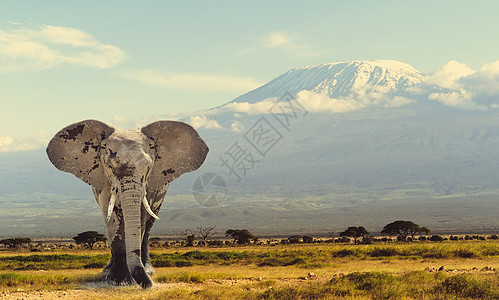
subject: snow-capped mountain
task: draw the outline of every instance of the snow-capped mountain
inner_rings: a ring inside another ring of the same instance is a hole
[[[392,60],[374,60],[370,61],[361,61],[339,62],[325,64],[314,66],[300,67],[292,69],[274,79],[268,83],[256,89],[234,99],[230,102],[244,102],[253,103],[261,101],[268,98],[278,97],[288,93],[294,96],[301,91],[305,90],[331,97],[339,97],[349,95],[352,91],[373,87],[385,88],[392,93],[403,92],[406,88],[415,86],[422,83],[423,74],[415,68],[405,63]]]

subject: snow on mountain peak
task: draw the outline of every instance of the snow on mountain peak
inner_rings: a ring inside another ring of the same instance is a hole
[[[330,63],[319,65],[294,68],[283,74],[266,84],[235,99],[230,102],[242,102],[255,103],[268,98],[279,97],[287,93],[295,95],[304,90],[327,96],[333,98],[345,96],[349,95],[353,91],[360,89],[372,87],[379,87],[395,92],[408,87],[422,83],[423,74],[413,67],[408,64],[402,62],[391,60],[374,60],[368,61],[361,60],[357,61],[341,62]]]

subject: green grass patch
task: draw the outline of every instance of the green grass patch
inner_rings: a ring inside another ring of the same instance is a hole
[[[100,281],[102,279],[98,276],[77,276],[55,275],[29,275],[13,273],[0,273],[0,288],[7,290],[14,290],[19,287],[25,290],[36,289],[59,289],[72,288],[79,284],[83,283]]]
[[[87,255],[69,254],[37,254],[35,255],[30,255],[8,256],[0,257],[0,270],[46,270],[69,269],[98,268],[102,268],[109,262],[110,254]]]
[[[333,264],[340,259],[366,260],[417,259],[477,259],[495,257],[499,257],[499,241],[488,242],[457,242],[429,243],[409,243],[366,245],[337,245],[333,244],[309,245],[280,245],[276,247],[249,247],[243,250],[230,250],[224,251],[203,248],[193,251],[159,252],[151,252],[151,262],[154,267],[187,267],[199,265],[243,265],[274,266],[278,267],[287,266],[319,267]],[[110,258],[110,254],[51,254],[44,254],[0,256],[0,270],[46,270],[69,269],[96,269],[105,267]]]

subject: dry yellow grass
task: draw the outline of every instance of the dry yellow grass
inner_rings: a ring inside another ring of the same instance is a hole
[[[490,255],[471,258],[460,258],[454,257],[442,258],[400,257],[396,256],[375,258],[362,256],[330,257],[321,264],[300,264],[285,266],[259,266],[255,263],[245,264],[236,263],[225,265],[218,263],[180,267],[156,268],[154,288],[144,291],[137,287],[115,287],[85,279],[97,277],[101,269],[31,270],[16,271],[5,270],[0,273],[14,272],[21,275],[38,276],[65,276],[76,280],[61,286],[18,285],[6,288],[7,293],[0,294],[0,298],[13,299],[27,298],[32,299],[46,299],[62,297],[69,299],[162,299],[166,298],[195,299],[232,299],[244,296],[250,299],[265,297],[283,296],[295,293],[318,293],[341,273],[346,274],[356,272],[363,274],[367,272],[378,272],[399,278],[410,275],[418,280],[422,275],[414,271],[428,274],[428,283],[418,282],[417,288],[424,291],[426,284],[428,290],[433,289],[432,277],[434,273],[421,272],[427,267],[431,267],[461,270],[457,273],[441,272],[443,276],[454,276],[464,270],[473,280],[499,282],[498,272],[488,272],[472,271],[474,267],[482,270],[485,266],[499,269],[499,255]],[[305,245],[254,246],[222,248],[181,248],[151,249],[155,254],[197,251],[219,252],[221,251],[265,253],[270,251],[287,252],[314,253],[318,251],[337,251],[345,249],[351,251],[371,251],[373,247],[392,247],[400,251],[411,249],[415,244],[368,245],[364,246],[324,244]],[[482,249],[498,249],[499,243],[494,241],[480,242],[473,241],[458,243],[420,244],[424,247],[448,252],[463,249],[474,251]],[[42,255],[58,253],[94,255],[106,254],[108,250],[69,250],[53,252],[38,252]],[[351,299],[370,298],[363,294],[347,294]],[[2,252],[0,257],[19,255],[19,253],[8,253]],[[309,271],[316,274],[315,278],[308,278]],[[326,293],[323,298],[332,298],[337,297]],[[440,283],[445,277],[440,277]],[[33,253],[22,253],[28,255]]]

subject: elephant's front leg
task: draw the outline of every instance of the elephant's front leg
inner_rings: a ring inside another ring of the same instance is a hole
[[[126,258],[124,236],[124,227],[123,216],[121,208],[114,206],[110,219],[106,222],[110,198],[110,186],[103,191],[94,190],[95,197],[102,211],[106,228],[106,232],[111,251],[111,258],[109,263],[103,270],[103,274],[107,282],[118,285],[133,284],[133,279],[130,274],[126,262]]]
[[[109,221],[107,222],[106,227],[107,234],[111,250],[111,262],[105,267],[103,271],[106,275],[106,281],[113,284],[122,285],[128,285],[133,283],[134,281],[129,272],[126,261],[126,252],[124,236],[124,225],[122,212],[120,208],[115,207],[112,215]]]

